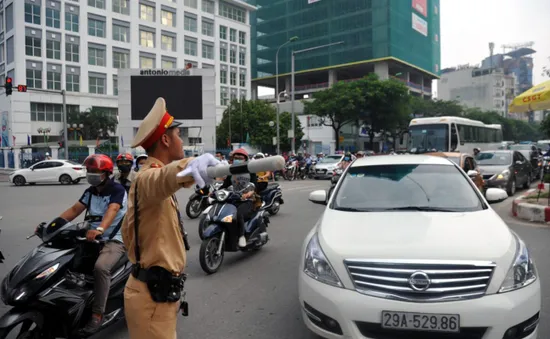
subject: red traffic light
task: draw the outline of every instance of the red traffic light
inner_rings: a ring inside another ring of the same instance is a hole
[[[185,69],[187,70],[191,68],[192,68],[192,63],[187,63]]]
[[[12,83],[12,79],[13,78],[9,77],[6,79],[6,83],[11,84]]]
[[[17,86],[18,92],[27,92],[27,86],[25,85],[19,85]]]

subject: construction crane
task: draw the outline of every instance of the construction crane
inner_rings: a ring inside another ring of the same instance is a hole
[[[522,48],[530,48],[534,46],[534,42],[532,41],[528,42],[519,43],[511,44],[505,44],[501,45],[501,47],[503,50],[503,54],[506,54],[506,50],[509,49],[513,50],[512,51]]]

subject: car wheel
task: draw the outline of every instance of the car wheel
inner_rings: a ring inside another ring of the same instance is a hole
[[[24,177],[20,175],[17,176],[13,178],[13,183],[17,186],[21,186],[25,185],[26,181]]]
[[[69,175],[65,174],[64,174],[60,176],[59,181],[60,183],[64,185],[68,185],[72,183],[72,179]]]
[[[531,174],[529,174],[526,181],[523,186],[524,189],[528,189],[530,187],[532,179],[531,178]]]
[[[508,196],[513,196],[515,194],[516,190],[516,180],[517,179],[514,178],[510,179],[510,183],[508,184],[508,188],[507,190]]]

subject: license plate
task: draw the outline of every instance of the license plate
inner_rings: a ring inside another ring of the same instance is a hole
[[[456,333],[460,332],[460,316],[455,314],[438,314],[416,313],[403,312],[383,311],[382,314],[382,328],[404,330],[412,330],[436,332],[445,332]]]

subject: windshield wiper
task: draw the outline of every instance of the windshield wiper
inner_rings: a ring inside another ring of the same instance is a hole
[[[458,211],[452,209],[446,208],[435,207],[427,206],[402,206],[404,207],[399,207],[387,208],[383,210],[388,211],[428,211],[447,212],[456,212]]]
[[[364,210],[356,208],[350,207],[336,207],[333,209],[340,211],[358,212],[364,212]]]

